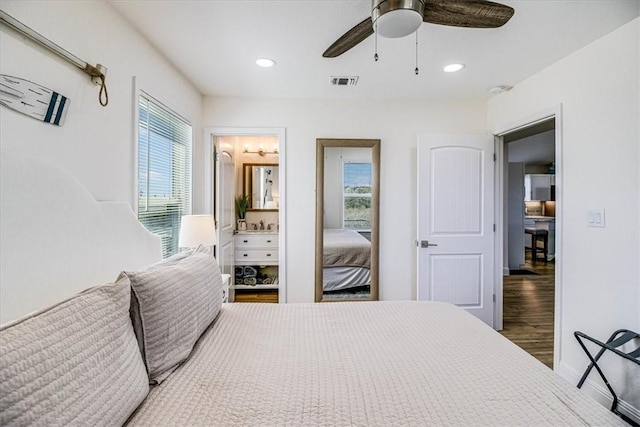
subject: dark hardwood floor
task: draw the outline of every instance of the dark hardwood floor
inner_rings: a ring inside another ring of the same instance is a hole
[[[554,311],[555,289],[555,263],[539,261],[535,264],[531,262],[529,252],[523,269],[535,271],[539,275],[517,275],[505,276],[503,281],[504,287],[504,311],[503,315],[504,323],[501,334],[509,339],[549,367],[553,368]]]

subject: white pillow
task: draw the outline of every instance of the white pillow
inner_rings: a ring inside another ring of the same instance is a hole
[[[121,425],[144,399],[149,391],[148,380],[129,316],[130,287],[120,284],[110,284],[90,289],[54,306],[9,325],[0,328],[0,425],[101,425],[107,420],[110,424]]]
[[[199,247],[194,252],[180,253],[142,271],[126,271],[121,273],[117,283],[130,282],[132,289],[131,316],[151,384],[159,384],[188,357],[198,339],[216,317],[222,307],[223,291],[221,274],[215,258]]]

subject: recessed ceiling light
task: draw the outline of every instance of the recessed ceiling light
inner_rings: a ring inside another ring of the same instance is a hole
[[[449,73],[456,72],[462,70],[465,66],[464,64],[458,63],[453,63],[455,64],[450,64],[444,67],[443,70],[444,71]]]
[[[258,66],[266,68],[274,66],[277,63],[273,60],[268,58],[260,58],[256,60],[256,63]]]

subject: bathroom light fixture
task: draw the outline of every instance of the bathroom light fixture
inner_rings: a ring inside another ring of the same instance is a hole
[[[443,69],[444,72],[451,73],[459,71],[466,67],[465,66],[465,65],[461,63],[455,63],[445,66]]]
[[[259,154],[260,156],[264,156],[270,154],[277,154],[279,153],[278,148],[277,146],[274,147],[272,151],[267,151],[265,150],[263,145],[259,145],[259,146],[257,151],[253,151],[249,150],[249,147],[245,145],[243,149],[243,153],[252,154]]]
[[[259,66],[264,68],[268,68],[273,66],[277,63],[272,59],[268,58],[260,58],[256,60],[256,64]]]

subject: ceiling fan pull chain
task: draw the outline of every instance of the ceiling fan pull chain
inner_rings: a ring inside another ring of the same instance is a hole
[[[376,30],[374,36],[375,37],[374,42],[375,49],[374,56],[374,61],[377,62],[379,58],[377,51],[378,32],[377,31],[377,22],[376,20],[375,27],[376,25]]]
[[[418,31],[415,32],[416,36],[416,40],[415,44],[416,48],[416,54],[415,52],[416,58],[415,75],[417,75],[419,74],[418,61]]]

